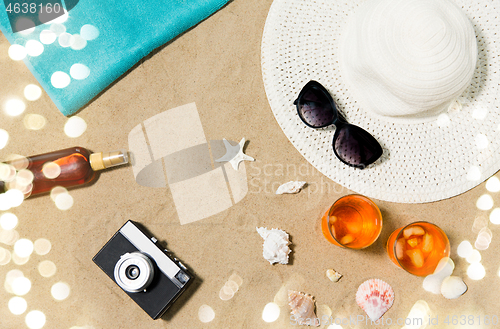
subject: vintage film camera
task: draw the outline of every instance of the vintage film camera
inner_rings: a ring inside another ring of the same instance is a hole
[[[94,263],[98,266],[113,280],[147,313],[154,319],[158,319],[179,296],[194,279],[183,264],[176,259],[169,256],[165,249],[161,248],[156,244],[157,238],[147,236],[134,222],[128,220],[120,229],[93,258]]]

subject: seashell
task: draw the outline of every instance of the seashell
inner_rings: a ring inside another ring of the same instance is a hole
[[[431,292],[435,294],[441,294],[441,286],[444,280],[451,275],[453,271],[455,266],[453,261],[449,257],[445,257],[440,260],[433,274],[426,276],[423,282],[423,286],[424,290]]]
[[[289,253],[292,252],[288,246],[290,244],[289,236],[285,231],[277,229],[273,229],[269,230],[263,227],[261,227],[256,230],[261,236],[264,240],[263,247],[263,257],[267,260],[272,264],[277,263],[284,264],[288,264]]]
[[[333,282],[338,282],[343,275],[336,271],[332,269],[328,269],[326,272],[326,276]]]
[[[440,290],[442,295],[446,298],[449,299],[455,299],[459,297],[464,294],[467,290],[467,286],[461,278],[456,276],[449,276],[443,280]]]
[[[294,194],[300,192],[306,183],[305,181],[290,181],[278,187],[277,191],[276,189],[276,194]]]
[[[376,321],[386,313],[392,305],[394,301],[394,293],[392,287],[385,282],[379,279],[370,279],[360,285],[356,294],[356,302],[366,313],[372,321]]]
[[[289,304],[291,308],[291,312],[298,324],[303,325],[315,326],[319,326],[320,322],[315,313],[315,303],[311,295],[300,292],[289,290],[288,294]]]

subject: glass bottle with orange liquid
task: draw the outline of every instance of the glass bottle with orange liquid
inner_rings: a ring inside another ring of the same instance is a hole
[[[92,153],[87,149],[80,147],[73,147],[65,149],[10,161],[3,165],[11,166],[23,170],[25,169],[32,173],[31,182],[21,187],[21,191],[27,196],[47,192],[56,186],[69,187],[90,183],[94,181],[98,178],[97,171],[119,165],[125,164],[129,162],[128,152],[122,150],[103,153]],[[15,182],[15,176],[11,176],[13,180],[0,181],[0,190],[4,191],[10,188],[20,188]]]
[[[380,234],[382,227],[382,216],[380,211],[376,204],[368,198],[361,195],[347,195],[336,201],[328,210],[322,218],[321,224],[323,234],[328,241],[338,246],[354,249],[360,249],[365,248],[374,243]]]
[[[431,223],[421,221],[409,224],[394,231],[389,238],[387,242],[387,251],[390,258],[397,266],[412,274],[419,276],[426,276],[433,273],[441,259],[445,257],[449,257],[450,251],[450,246],[449,241],[445,233],[438,227]]]

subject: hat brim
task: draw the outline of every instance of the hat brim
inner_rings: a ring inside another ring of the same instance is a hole
[[[464,11],[474,25],[479,50],[477,66],[472,83],[464,94],[462,109],[458,112],[443,114],[436,120],[420,123],[390,122],[370,114],[361,108],[344,84],[338,61],[339,47],[343,30],[348,18],[364,0],[339,1],[287,0],[274,0],[265,25],[262,43],[262,70],[265,89],[271,108],[278,123],[287,137],[307,161],[332,180],[358,193],[381,200],[405,203],[420,203],[436,201],[456,196],[478,185],[500,169],[500,112],[498,108],[500,91],[500,45],[495,44],[495,33],[500,31],[498,19],[494,10],[488,10],[487,1],[472,1],[454,0]],[[348,121],[369,131],[382,145],[384,153],[377,162],[362,170],[347,166],[335,157],[331,143],[336,127],[330,127],[317,130],[305,126],[298,117],[293,102],[303,86],[310,80],[317,80],[328,89]]]

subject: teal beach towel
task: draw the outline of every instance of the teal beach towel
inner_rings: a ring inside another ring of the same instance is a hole
[[[18,32],[14,31],[8,14],[13,12],[15,0],[4,0],[0,5],[0,28],[11,44],[12,51],[21,55],[27,52],[24,62],[61,112],[65,115],[71,115],[81,108],[146,55],[206,18],[226,4],[230,0],[151,0],[147,1],[135,0],[81,0],[75,4],[75,0],[70,6],[66,0],[66,7],[70,9],[66,14],[50,22],[38,25],[34,29]],[[44,2],[45,7],[40,4],[36,10],[46,9],[47,0],[34,0],[35,4]],[[56,3],[61,0],[54,0],[51,7],[54,11],[58,9]],[[23,10],[23,6],[16,9]]]

